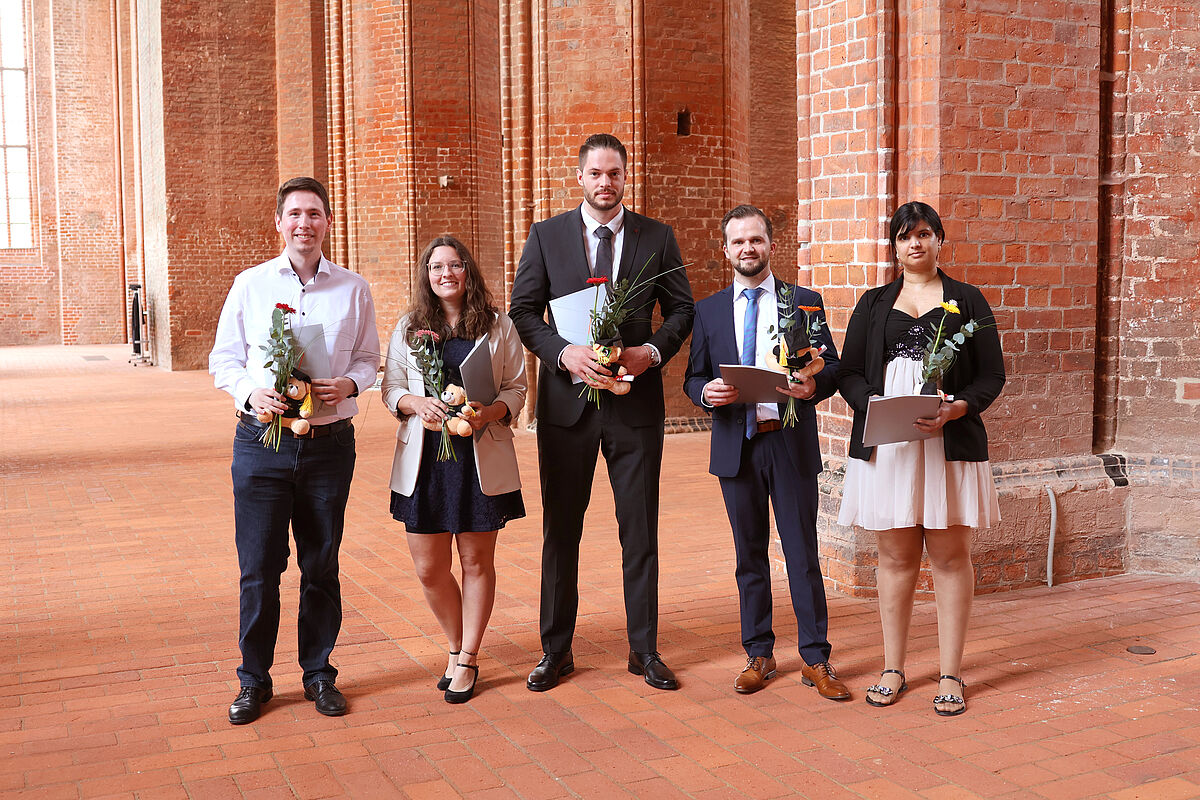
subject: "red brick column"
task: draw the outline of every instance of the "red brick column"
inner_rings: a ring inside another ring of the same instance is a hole
[[[183,0],[169,3],[138,3],[140,110],[146,269],[154,350],[158,364],[175,369],[206,368],[220,308],[236,273],[280,252],[273,224],[274,194],[279,182],[276,152],[274,10],[270,4],[230,4]]]
[[[1200,121],[1196,99],[1200,94],[1200,61],[1193,45],[1200,33],[1200,18],[1191,7],[1159,0],[1104,3],[1101,86],[1102,138],[1097,381],[1093,439],[1095,451],[1121,454],[1128,460],[1131,486],[1128,509],[1130,569],[1200,576],[1200,541],[1194,521],[1200,517],[1200,478],[1196,470],[1200,448],[1200,298],[1196,278],[1200,255],[1200,216],[1197,212],[1196,186],[1200,184]]]

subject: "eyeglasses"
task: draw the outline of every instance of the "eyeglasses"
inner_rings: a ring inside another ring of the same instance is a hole
[[[454,273],[461,273],[465,271],[465,265],[459,262],[445,264],[437,263],[430,263],[427,268],[431,274],[438,275],[442,274],[448,270]]]

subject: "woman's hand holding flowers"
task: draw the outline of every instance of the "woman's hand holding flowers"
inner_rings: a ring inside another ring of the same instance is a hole
[[[434,423],[440,423],[448,418],[448,407],[439,398],[427,396],[410,394],[402,396],[397,403],[397,410],[403,415],[417,415],[423,422]]]

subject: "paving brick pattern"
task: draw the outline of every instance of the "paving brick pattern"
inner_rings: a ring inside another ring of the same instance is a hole
[[[1126,576],[979,597],[966,659],[969,712],[953,720],[934,716],[936,626],[932,602],[917,603],[907,692],[893,709],[872,709],[861,698],[881,667],[880,637],[873,601],[830,595],[835,664],[856,695],[847,705],[825,701],[800,683],[790,608],[778,607],[780,676],[756,696],[738,696],[730,684],[741,665],[732,548],[715,481],[705,473],[707,433],[681,434],[667,438],[662,530],[661,649],[682,680],[680,692],[657,692],[626,672],[618,554],[609,492],[601,469],[587,528],[575,674],[550,693],[530,694],[522,684],[539,651],[536,620],[540,521],[536,491],[526,491],[529,516],[503,531],[498,552],[499,598],[481,657],[481,691],[467,706],[448,706],[432,686],[444,660],[437,630],[415,579],[400,529],[386,512],[393,426],[374,393],[359,421],[358,462],[342,562],[345,625],[334,657],[352,712],[339,719],[321,718],[302,697],[295,657],[296,570],[284,574],[284,620],[274,677],[278,694],[255,724],[232,728],[224,716],[236,689],[236,573],[229,480],[231,409],[204,373],[129,367],[124,347],[0,348],[0,538],[5,556],[0,597],[0,796],[57,798],[610,797],[1119,798],[1200,797],[1200,585],[1160,577]],[[516,439],[526,485],[537,484],[533,436]],[[1155,655],[1130,655],[1133,643],[1155,647]],[[776,573],[775,595],[785,598],[784,575]]]

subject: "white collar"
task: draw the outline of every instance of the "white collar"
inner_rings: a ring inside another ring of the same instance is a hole
[[[619,211],[613,219],[606,223],[601,223],[591,216],[581,203],[580,210],[587,233],[590,235],[594,234],[594,231],[602,225],[605,225],[613,232],[614,236],[623,228],[624,210],[623,205],[619,207]]]
[[[773,298],[776,296],[776,287],[773,273],[768,273],[767,277],[757,286]],[[744,290],[752,287],[740,280],[741,276],[735,272],[733,282],[734,301],[736,301],[742,294]]]

